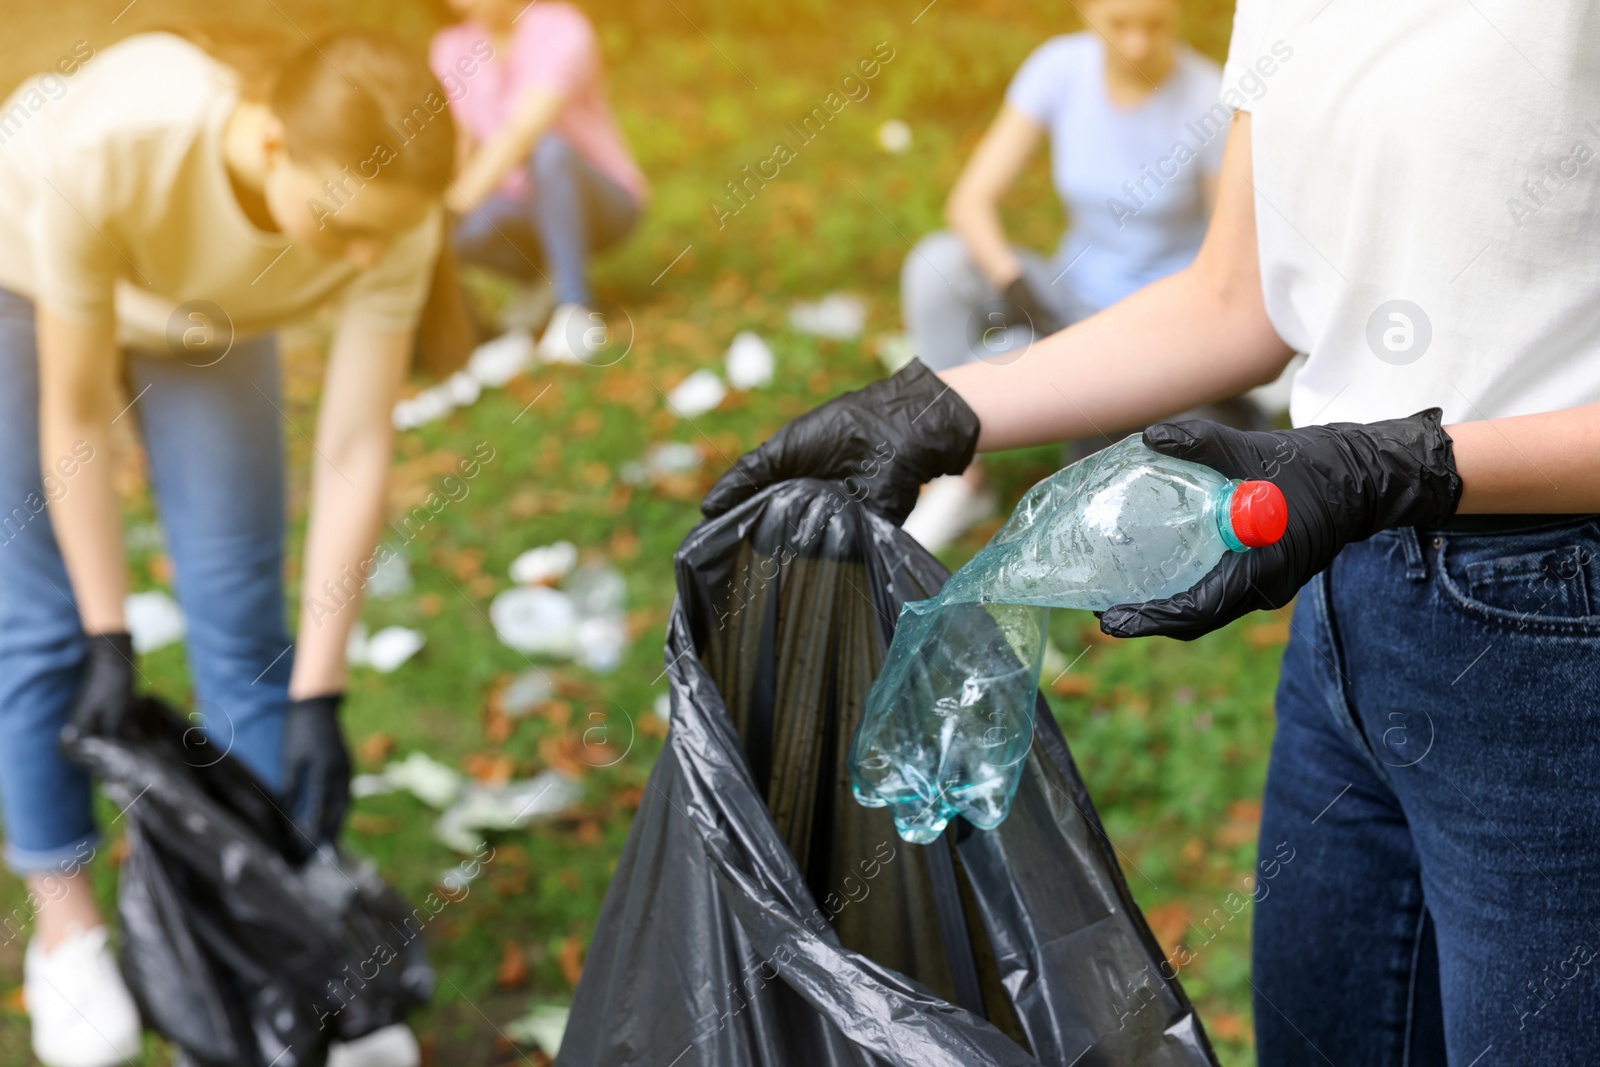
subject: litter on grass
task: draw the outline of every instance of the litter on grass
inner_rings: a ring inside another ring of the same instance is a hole
[[[444,812],[434,825],[433,834],[437,840],[456,851],[470,854],[478,852],[484,844],[484,833],[517,830],[535,820],[555,815],[578,801],[582,792],[581,783],[555,770],[546,770],[530,779],[513,781],[500,786],[489,786],[469,781],[463,788],[458,800]]]
[[[848,340],[859,336],[865,326],[868,308],[865,299],[855,294],[838,292],[827,295],[817,302],[798,302],[791,307],[790,324],[798,332],[840,340]]]
[[[505,1025],[503,1031],[508,1040],[521,1045],[535,1045],[547,1055],[553,1057],[558,1054],[570,1013],[570,1007],[555,1005],[537,1005],[526,1015]]]
[[[751,389],[764,387],[772,382],[775,371],[775,357],[769,345],[756,333],[746,330],[736,334],[725,356],[725,369],[729,383],[736,389]]]
[[[502,643],[521,652],[570,659],[587,668],[603,673],[616,669],[627,647],[627,626],[623,610],[627,587],[621,574],[604,564],[579,567],[566,582],[565,590],[541,586],[522,586],[504,591],[491,603],[490,618]]]
[[[891,154],[903,154],[910,148],[913,140],[911,128],[903,120],[892,119],[883,123],[877,130],[877,142],[882,149]]]
[[[554,697],[554,688],[546,673],[535,668],[522,673],[512,680],[500,694],[500,708],[505,715],[512,718],[525,718]]]
[[[422,753],[413,751],[402,760],[390,762],[381,773],[355,776],[351,784],[351,794],[358,799],[404,790],[442,814],[433,827],[433,837],[459,852],[474,853],[483,845],[483,832],[516,830],[535,820],[557,814],[579,800],[582,790],[580,782],[559,772],[548,769],[529,779],[514,780],[495,787],[468,780],[464,775]]]
[[[135,652],[141,654],[151,652],[177,642],[183,638],[186,630],[184,616],[178,604],[165,592],[157,590],[129,594],[125,600],[125,618]]]
[[[910,336],[903,333],[887,333],[876,336],[874,346],[880,363],[888,373],[894,374],[912,361],[916,355]]]
[[[540,585],[554,583],[567,576],[577,564],[578,552],[574,543],[562,540],[549,545],[537,547],[523,552],[512,562],[509,573],[512,580],[522,585]]]
[[[485,388],[500,388],[533,362],[535,346],[530,333],[524,329],[514,329],[477,347],[469,358],[466,369],[455,373],[449,379],[398,402],[393,410],[392,419],[395,428],[402,431],[416,428],[442,418],[453,410],[475,404]]]
[[[681,418],[693,418],[717,408],[726,396],[727,388],[719,377],[712,371],[703,368],[693,372],[675,387],[667,396],[668,406]]]
[[[404,556],[391,548],[374,570],[370,579],[365,583],[364,592],[368,599],[391,599],[406,595],[412,591],[413,582],[409,566]]]
[[[385,674],[393,672],[414,656],[426,643],[425,635],[418,631],[398,626],[387,627],[369,637],[364,623],[357,622],[349,635],[346,653],[348,663],[353,666],[366,666]]]
[[[407,791],[431,807],[442,810],[454,802],[461,793],[465,780],[461,773],[420,752],[411,752],[403,760],[391,761],[381,773],[359,775],[352,779],[351,790],[353,797],[362,798],[398,791]]]
[[[649,446],[642,461],[630,461],[619,467],[619,477],[628,484],[643,485],[665,477],[690,473],[703,467],[704,459],[699,449],[694,445],[682,442],[659,442]]]

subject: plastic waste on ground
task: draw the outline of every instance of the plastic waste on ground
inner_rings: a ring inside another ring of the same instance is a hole
[[[596,672],[609,672],[618,666],[629,642],[624,608],[626,585],[622,575],[606,565],[588,565],[574,569],[561,590],[544,586],[521,586],[498,593],[490,606],[490,618],[502,643],[521,652],[570,659]]]
[[[426,643],[426,636],[419,631],[398,626],[386,627],[369,636],[364,622],[357,622],[352,628],[347,641],[346,657],[350,666],[367,666],[381,673],[392,673],[415,655]]]
[[[497,787],[468,781],[455,802],[443,812],[433,827],[434,838],[456,851],[470,854],[480,851],[486,832],[501,832],[519,829],[534,821],[560,813],[581,799],[582,787],[578,781],[558,771],[546,770],[529,779],[511,781]]]
[[[564,540],[524,551],[513,560],[509,572],[511,580],[524,585],[552,584],[567,576],[578,563],[578,550],[572,542]]]
[[[756,333],[746,330],[735,335],[725,356],[725,370],[729,384],[738,389],[752,389],[765,387],[773,380],[775,372],[775,356],[767,342]]]
[[[864,329],[868,310],[865,299],[855,294],[843,293],[832,293],[815,302],[797,302],[791,308],[789,317],[792,328],[799,332],[839,340],[848,340],[859,336]]]
[[[464,775],[420,752],[412,752],[402,759],[390,762],[381,773],[354,776],[350,790],[355,798],[363,798],[400,790],[409,792],[427,805],[441,810],[454,803],[461,793],[465,780]]]
[[[436,839],[459,852],[475,853],[483,843],[485,832],[516,830],[535,820],[557,814],[581,798],[582,787],[578,781],[555,770],[546,770],[528,779],[517,779],[496,786],[477,782],[420,752],[411,752],[403,759],[390,762],[381,773],[358,775],[352,780],[351,795],[360,799],[403,790],[442,813],[432,829]]]
[[[948,572],[903,533],[861,506],[833,482],[795,481],[775,486],[690,532],[676,555],[677,593],[665,650],[672,721],[600,913],[557,1062],[558,1067],[623,1067],[645,1062],[713,1067],[1023,1067],[1203,1067],[1215,1064],[1199,1021],[1140,915],[1051,713],[1041,698],[1011,817],[991,832],[958,820],[931,846],[902,843],[887,811],[852,802],[845,756],[901,603],[935,594]]]
[[[364,593],[368,599],[394,599],[410,593],[414,585],[408,562],[399,551],[390,548],[375,568],[371,577],[364,585]]]
[[[667,394],[667,403],[671,410],[681,418],[691,419],[717,408],[726,396],[727,388],[720,378],[712,371],[702,368],[691,373]]]
[[[850,769],[853,794],[866,807],[888,807],[903,839],[921,844],[935,839],[957,813],[981,829],[994,829],[1007,815],[1032,738],[1033,709],[1047,637],[1047,610],[1051,607],[1103,610],[1114,605],[1168,597],[1191,587],[1228,553],[1271,544],[1282,535],[1287,511],[1281,492],[1267,481],[1236,482],[1203,465],[1156,454],[1134,435],[1045,479],[1030,489],[984,549],[950,578],[936,597],[904,605],[882,673],[872,687],[862,725],[851,746]]]
[[[185,618],[179,605],[171,596],[159,589],[129,594],[125,599],[125,619],[136,654],[146,654],[182,640],[186,631]]]
[[[283,803],[234,757],[203,741],[191,723],[157,700],[140,699],[117,737],[64,733],[63,750],[97,776],[108,798],[121,809],[127,844],[118,884],[122,970],[147,1026],[177,1044],[192,1062],[209,1067],[323,1067],[330,1040],[350,1041],[399,1022],[431,995],[433,978],[412,911],[377,875],[373,866],[327,848],[316,850],[284,813]]]
[[[500,710],[509,718],[523,718],[529,716],[538,708],[552,699],[554,695],[554,687],[545,671],[537,669],[531,669],[516,676],[499,694]]]
[[[470,406],[478,401],[485,389],[502,387],[534,361],[537,347],[528,328],[517,327],[479,345],[472,353],[465,368],[444,381],[397,402],[392,414],[393,425],[399,430],[410,430],[441,419],[457,408]]]
[[[662,478],[691,473],[701,468],[704,463],[704,457],[697,446],[684,442],[657,442],[648,447],[642,460],[625,462],[619,469],[619,478],[628,484],[643,485]]]
[[[913,138],[911,129],[907,123],[898,119],[891,119],[880,125],[877,131],[877,142],[884,151],[897,155],[905,153],[911,147]]]
[[[533,1007],[528,1014],[505,1025],[502,1030],[506,1038],[518,1044],[536,1046],[547,1055],[554,1057],[559,1052],[570,1014],[570,1007],[546,1004]]]
[[[916,358],[915,349],[909,335],[902,333],[885,333],[876,336],[874,347],[881,366],[891,375],[896,373]]]

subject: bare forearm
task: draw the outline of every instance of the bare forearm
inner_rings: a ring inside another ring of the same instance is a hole
[[[360,617],[365,577],[369,577],[383,517],[391,442],[387,436],[381,441],[367,442],[317,463],[313,476],[311,515],[306,541],[295,667],[289,684],[294,699],[343,691],[346,673],[345,651],[350,631]]]
[[[1002,289],[1021,273],[1021,263],[1006,237],[997,204],[975,197],[959,198],[953,196],[945,216],[953,231],[959,236],[978,269],[991,284]]]
[[[484,142],[468,159],[447,199],[447,206],[458,212],[464,212],[477,206],[504,181],[507,175],[529,157],[534,146],[555,121],[564,103],[562,96],[547,90],[536,89],[529,92],[512,116],[496,134]]]
[[[1456,467],[1462,479],[1463,492],[1458,511],[1463,514],[1506,513],[1600,513],[1600,471],[1593,459],[1600,450],[1600,405],[1589,405],[1555,412],[1457,424],[1445,427],[1453,442]]]
[[[1275,378],[1292,354],[1270,327],[1256,291],[1217,288],[1192,268],[1156,283],[1096,315],[1033,345],[1012,362],[973,363],[940,375],[975,411],[981,421],[980,452],[1130,431],[1197,405],[1232,396]]]
[[[112,387],[116,357],[109,325],[85,325],[69,322],[42,311],[38,318],[41,365],[40,425],[41,468],[53,530],[65,564],[84,629],[92,634],[125,630],[124,608],[127,580],[119,500],[112,477],[110,439],[116,396]]]

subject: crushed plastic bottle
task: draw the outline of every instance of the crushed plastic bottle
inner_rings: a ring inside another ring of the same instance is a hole
[[[1229,552],[1270,545],[1283,535],[1288,512],[1280,490],[1267,481],[1232,481],[1209,467],[1153,453],[1134,435],[1035,484],[983,550],[950,578],[936,598],[904,605],[885,664],[870,692],[849,758],[853,794],[864,807],[889,807],[901,837],[916,844],[933,842],[957,813],[981,829],[993,829],[1006,817],[1028,752],[1049,607],[1103,610],[1114,605],[1165,598],[1189,588]]]

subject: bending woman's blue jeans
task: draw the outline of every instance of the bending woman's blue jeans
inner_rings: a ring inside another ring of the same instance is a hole
[[[159,354],[127,353],[129,388],[143,441],[187,627],[186,648],[195,697],[210,744],[196,750],[198,760],[229,750],[275,789],[280,782],[281,726],[292,660],[281,583],[285,502],[276,343],[271,336],[238,342],[220,363],[201,369]],[[79,683],[87,644],[44,501],[73,492],[72,477],[60,477],[47,493],[41,477],[37,354],[32,303],[0,289],[0,642],[0,803],[3,807],[6,862],[17,873],[57,872],[83,860],[96,838],[86,774],[59,755],[57,741]],[[94,455],[88,463],[112,463],[111,456]]]
[[[532,192],[524,199],[497,192],[458,222],[454,238],[454,248],[461,261],[485,265],[528,280],[544,276],[548,268],[558,303],[589,304],[591,296],[586,273],[590,256],[621,241],[634,226],[640,210],[632,195],[601,172],[561,137],[547,133],[532,152],[528,164]]]
[[[1398,529],[1350,546],[1300,594],[1282,670],[1261,835],[1263,861],[1284,843],[1293,851],[1255,910],[1253,942],[1257,1054],[1262,1067],[1330,1063],[1345,1067],[1488,1067],[1586,1065],[1600,1062],[1600,683],[1600,528],[1587,518],[1528,519],[1497,533]]]

